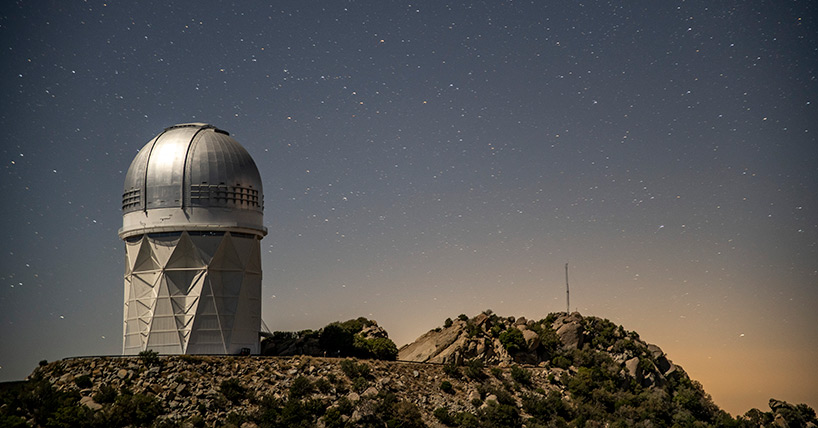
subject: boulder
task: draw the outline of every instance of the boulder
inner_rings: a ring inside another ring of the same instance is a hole
[[[525,339],[527,347],[529,352],[533,352],[540,344],[540,340],[539,336],[536,332],[527,329],[522,331],[524,339]]]
[[[638,356],[630,359],[625,362],[625,367],[631,376],[637,379],[641,378],[639,371],[639,360]]]
[[[414,342],[403,347],[399,350],[397,359],[406,361],[446,363],[453,359],[453,354],[465,343],[467,338],[463,335],[464,331],[462,327],[463,323],[457,323],[451,327],[437,331],[433,330],[428,332],[420,337]]]
[[[88,396],[85,396],[80,399],[80,404],[85,406],[92,410],[98,410],[104,407],[100,404],[95,402],[92,397]]]
[[[659,346],[653,344],[649,344],[647,347],[648,351],[652,354],[653,358],[656,359],[665,355],[664,353]]]
[[[583,330],[581,325],[578,321],[574,323],[567,323],[562,325],[556,332],[561,341],[565,349],[577,349],[581,347],[583,342]]]
[[[478,326],[482,326],[489,318],[489,316],[484,313],[481,313],[474,318],[474,324]]]

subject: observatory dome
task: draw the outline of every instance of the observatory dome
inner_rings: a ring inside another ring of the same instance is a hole
[[[149,233],[184,230],[229,230],[265,236],[266,230],[263,225],[263,192],[259,171],[249,153],[225,131],[204,123],[189,123],[170,126],[146,144],[132,161],[125,178],[122,203],[123,227],[119,232],[122,238]]]

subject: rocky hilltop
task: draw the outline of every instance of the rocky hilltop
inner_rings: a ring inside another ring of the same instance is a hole
[[[618,426],[625,427],[706,426],[816,426],[815,412],[810,407],[771,400],[769,412],[754,409],[735,419],[714,405],[703,389],[657,347],[641,341],[638,335],[603,319],[562,313],[538,321],[498,316],[487,311],[475,317],[460,316],[427,333],[398,352],[399,361],[304,356],[274,357],[159,356],[148,351],[138,357],[69,359],[50,363],[42,362],[26,382],[0,384],[0,426],[128,426],[345,427],[483,427]],[[292,352],[291,344],[317,344],[302,339],[307,336],[319,341],[325,329],[306,335],[278,335],[288,341],[268,344],[268,348]],[[361,336],[351,350],[371,352],[372,337],[386,338],[372,325],[364,321]],[[344,337],[355,329],[340,323],[328,330],[327,337]]]
[[[470,319],[463,314],[455,320],[447,319],[443,328],[433,329],[399,350],[398,360],[460,365],[476,359],[487,365],[507,366],[514,363],[551,369],[554,374],[576,371],[575,359],[586,357],[605,360],[610,359],[618,368],[616,375],[628,376],[643,387],[662,387],[667,384],[667,377],[678,370],[659,347],[642,341],[635,332],[629,332],[607,320],[594,317],[583,317],[578,313],[552,314],[540,321],[529,320],[525,318],[499,317],[489,310]]]

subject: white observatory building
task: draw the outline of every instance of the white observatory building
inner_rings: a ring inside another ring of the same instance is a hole
[[[220,354],[259,353],[259,333],[261,329],[261,279],[260,240],[268,233],[263,224],[263,191],[259,172],[249,153],[226,132],[207,124],[189,123],[169,127],[147,143],[137,154],[126,174],[122,203],[123,227],[118,231],[126,246],[126,264],[124,278],[124,329],[123,354],[128,355],[149,349],[162,354]]]

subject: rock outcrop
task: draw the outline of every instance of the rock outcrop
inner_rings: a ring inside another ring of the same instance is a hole
[[[645,387],[665,385],[665,377],[677,369],[658,346],[641,341],[636,333],[629,333],[609,321],[593,317],[583,317],[578,313],[567,313],[554,314],[540,321],[527,320],[523,318],[504,318],[486,311],[471,319],[462,316],[453,321],[449,320],[440,328],[433,329],[399,350],[398,360],[461,365],[466,361],[477,359],[488,365],[507,366],[514,363],[547,367],[572,368],[567,361],[574,350],[585,350],[603,353],[622,365],[630,376]],[[503,339],[517,335],[507,333],[512,329],[520,330],[522,342],[517,343],[512,339]]]

